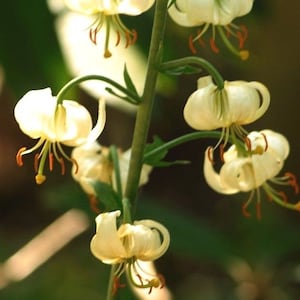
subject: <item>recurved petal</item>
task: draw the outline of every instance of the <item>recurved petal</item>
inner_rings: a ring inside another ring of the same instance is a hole
[[[218,192],[222,194],[234,194],[240,191],[237,187],[232,187],[227,184],[219,173],[216,172],[213,167],[213,164],[210,157],[210,148],[212,147],[208,147],[205,152],[204,165],[204,176],[208,185],[217,192]]]
[[[121,14],[134,15],[138,15],[146,11],[151,8],[155,1],[153,0],[122,0],[118,5],[118,13]]]
[[[54,125],[55,129],[54,131],[55,135],[54,137],[51,137],[51,128],[48,134],[49,134],[49,139],[54,139],[66,145],[75,147],[87,142],[92,129],[92,119],[90,114],[86,108],[78,103],[74,101],[68,100],[63,100],[63,106],[65,110],[65,114],[61,116],[66,119],[58,121],[64,124],[64,126],[58,126],[60,127]],[[58,122],[57,118],[55,122]]]
[[[170,242],[170,236],[169,232],[165,226],[160,223],[153,220],[141,220],[139,221],[135,221],[134,224],[136,226],[142,226],[148,228],[148,233],[149,245],[147,245],[146,240],[143,240],[139,246],[141,250],[143,250],[137,258],[141,260],[148,261],[156,260],[164,254],[167,250],[169,246]]]
[[[221,120],[220,112],[218,109],[221,104],[216,102],[223,99],[217,97],[221,96],[221,92],[218,92],[216,87],[213,83],[210,76],[205,77],[198,79],[198,88],[188,99],[184,108],[183,114],[184,118],[188,125],[197,130],[211,130],[223,127],[224,123],[224,120]]]
[[[103,213],[97,216],[96,221],[96,233],[92,239],[90,245],[91,251],[93,255],[104,263],[109,264],[114,264],[122,262],[127,256],[127,253],[119,236],[117,229],[116,219],[121,213],[119,210],[107,213]]]
[[[247,192],[252,190],[262,185],[266,180],[266,174],[263,172],[256,172],[260,170],[258,170],[253,166],[252,157],[245,157],[247,158],[241,157],[243,158],[238,158],[227,163],[223,165],[220,171],[220,177],[223,182],[232,189],[236,189],[238,191],[243,192]]]
[[[35,90],[30,91],[23,96],[17,103],[15,107],[14,112],[15,118],[21,130],[30,137],[34,139],[41,137],[45,137],[46,131],[48,129],[50,121],[53,119],[56,105],[56,99],[52,95],[50,87],[45,89]]]
[[[64,0],[67,7],[72,10],[85,14],[94,14],[99,12],[103,10],[104,8],[103,4],[101,3],[104,1],[100,0]]]

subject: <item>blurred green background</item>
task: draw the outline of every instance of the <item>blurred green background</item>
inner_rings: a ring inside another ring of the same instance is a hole
[[[172,240],[169,252],[157,262],[158,269],[165,277],[175,299],[200,300],[300,300],[300,241],[298,227],[300,223],[300,213],[285,210],[266,200],[262,205],[263,218],[258,222],[254,216],[247,220],[241,213],[241,205],[248,196],[243,194],[232,197],[226,197],[215,193],[206,186],[202,173],[203,151],[212,141],[195,141],[171,150],[167,158],[191,160],[192,164],[155,170],[151,175],[149,184],[141,190],[137,219],[154,218],[164,223],[170,230]],[[25,1],[4,1],[0,6],[0,65],[4,75],[4,81],[0,97],[1,110],[0,143],[0,261],[3,262],[60,215],[71,208],[79,208],[88,214],[91,225],[89,229],[70,243],[32,274],[21,282],[12,283],[0,290],[0,300],[20,300],[104,299],[109,267],[99,263],[89,252],[89,241],[94,232],[94,215],[90,212],[87,198],[69,174],[63,177],[54,172],[45,185],[35,186],[31,158],[27,159],[22,169],[15,165],[15,153],[21,146],[34,144],[20,132],[13,116],[13,108],[18,99],[31,89],[50,87],[57,92],[71,76],[64,62],[54,28],[55,15],[50,13],[45,1],[37,0]],[[292,1],[287,2],[276,0],[256,0],[252,14],[236,21],[247,25],[249,32],[247,47],[250,51],[249,61],[241,62],[224,50],[218,55],[213,55],[206,46],[199,54],[211,61],[228,80],[262,81],[271,91],[271,106],[266,116],[246,129],[272,129],[286,135],[291,145],[291,152],[284,169],[300,177],[299,162],[300,145],[299,141],[300,47],[299,36],[300,2]],[[196,88],[197,75],[185,76],[173,80],[179,88],[169,96],[158,95],[150,131],[150,137],[156,134],[166,141],[192,131],[184,122],[182,112],[186,99]],[[107,145],[114,143],[125,149],[129,146],[135,117],[114,108],[108,108],[106,129],[100,139],[101,143]],[[190,55],[186,38],[191,31],[177,27],[173,22],[168,21],[165,53],[168,59]],[[146,49],[149,41],[147,30],[151,25],[152,11],[135,19],[129,18],[127,24],[143,31],[138,42],[142,49]],[[118,298],[133,300],[133,296],[122,290]],[[82,91],[78,91],[78,96],[89,101],[89,96]]]

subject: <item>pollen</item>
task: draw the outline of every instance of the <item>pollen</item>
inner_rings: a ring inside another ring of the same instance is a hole
[[[46,178],[46,176],[42,174],[37,174],[35,177],[36,184],[40,185],[41,184],[45,182]]]

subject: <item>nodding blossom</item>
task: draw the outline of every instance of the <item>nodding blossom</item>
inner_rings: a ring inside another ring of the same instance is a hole
[[[91,140],[95,140],[101,133],[104,127],[105,121],[105,105],[104,100],[99,100],[99,112],[97,122],[93,128],[92,117],[86,108],[75,101],[69,100],[63,100],[62,103],[57,103],[56,97],[52,96],[51,89],[47,88],[45,89],[28,91],[16,104],[14,111],[15,118],[20,127],[21,131],[33,139],[38,139],[37,143],[31,148],[21,147],[17,154],[16,159],[18,166],[23,166],[23,156],[38,150],[34,159],[34,167],[36,174],[35,179],[37,184],[43,183],[46,179],[44,172],[45,163],[48,157],[50,172],[53,168],[56,159],[61,166],[62,174],[66,173],[64,159],[70,161],[75,165],[77,170],[78,165],[76,161],[70,157],[63,149],[62,145],[73,147],[79,146]]]
[[[246,134],[242,126],[253,122],[260,118],[268,109],[270,102],[270,95],[268,89],[261,83],[254,81],[250,82],[242,81],[224,81],[224,89],[219,89],[214,83],[211,76],[205,76],[198,79],[198,88],[188,99],[185,105],[183,113],[184,118],[188,125],[197,130],[214,130],[222,127],[222,134],[221,141],[224,137],[226,142],[229,137],[242,137]]]
[[[92,239],[90,245],[92,254],[101,261],[106,264],[116,265],[114,276],[114,283],[113,288],[115,293],[118,288],[122,286],[120,282],[120,276],[125,272],[130,282],[134,287],[148,289],[150,293],[153,288],[163,287],[164,283],[163,276],[156,274],[147,274],[147,278],[144,278],[145,274],[138,261],[153,261],[161,257],[167,251],[170,241],[169,231],[161,224],[153,220],[142,220],[131,223],[124,223],[118,226],[118,218],[122,213],[118,210],[110,212],[99,214],[96,218],[96,233]]]
[[[193,53],[196,54],[195,41],[199,42],[199,44],[203,46],[205,45],[202,39],[201,39],[210,27],[212,27],[212,35],[209,42],[212,50],[216,53],[218,53],[219,49],[216,43],[217,38],[216,33],[218,33],[225,46],[234,54],[238,56],[243,60],[247,59],[249,55],[248,50],[243,50],[245,41],[247,37],[247,30],[245,26],[238,26],[231,22],[236,18],[247,14],[251,11],[253,4],[253,0],[176,0],[175,4],[170,7],[169,14],[173,20],[181,26],[188,27],[199,27],[198,33],[194,36],[190,36],[189,45]],[[238,40],[238,48],[233,45],[229,39],[230,35]]]
[[[116,191],[116,186],[115,171],[112,160],[111,160],[109,148],[101,145],[96,141],[74,148],[71,156],[78,164],[78,168],[73,167],[72,172],[73,177],[81,186],[84,191],[89,195],[95,196],[95,192],[92,184],[98,181],[112,185]],[[119,151],[118,155],[120,176],[123,193],[125,189],[129,167],[131,152],[131,148],[124,152]],[[139,186],[146,184],[148,181],[150,172],[152,171],[152,166],[144,164],[142,168]]]
[[[110,37],[110,30],[113,29],[117,32],[117,36],[116,46],[120,43],[122,34],[126,39],[126,47],[132,44],[134,44],[137,38],[137,32],[134,30],[130,30],[124,25],[119,16],[121,14],[133,16],[139,15],[151,8],[155,0],[118,0],[120,1],[112,0],[65,0],[66,6],[72,10],[83,14],[95,16],[95,21],[89,32],[91,41],[96,44],[97,42],[97,35],[100,30],[105,30],[104,51],[104,57],[110,57],[111,53],[109,49]]]
[[[261,190],[263,190],[269,199],[284,207],[300,211],[300,202],[293,204],[288,202],[285,193],[274,188],[274,185],[280,186],[287,185],[293,186],[295,194],[299,194],[299,187],[295,177],[292,173],[286,172],[283,176],[277,177],[284,165],[284,162],[288,156],[289,152],[289,144],[287,140],[283,135],[270,130],[263,130],[259,132],[255,131],[248,134],[243,149],[233,145],[223,153],[223,163],[218,173],[214,168],[214,162],[210,154],[211,147],[207,148],[205,153],[204,168],[204,175],[208,185],[216,191],[222,194],[235,194],[241,192],[250,192],[250,196],[243,206],[243,212],[245,216],[251,216],[247,209],[256,194],[257,206],[256,204],[257,217],[260,218],[261,214]]]

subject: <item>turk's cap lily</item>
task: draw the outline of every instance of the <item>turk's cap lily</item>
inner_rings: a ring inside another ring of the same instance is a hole
[[[111,182],[111,176],[113,167],[111,162],[109,158],[109,149],[100,145],[97,141],[91,143],[87,143],[73,149],[71,156],[77,163],[78,167],[73,166],[72,173],[73,179],[79,183],[81,187],[87,195],[95,195],[95,191],[92,182],[99,181],[110,184]]]
[[[120,210],[111,212],[99,214],[96,219],[96,233],[91,241],[91,250],[94,256],[106,264],[117,264],[122,263],[132,258],[144,261],[152,261],[157,259],[163,255],[167,251],[170,241],[169,231],[161,224],[153,220],[144,220],[136,221],[132,224],[126,223],[117,228],[117,218],[121,214]]]
[[[113,164],[110,157],[109,148],[102,146],[96,141],[74,148],[71,157],[77,162],[78,168],[73,167],[72,171],[72,175],[75,181],[79,182],[83,190],[89,195],[95,195],[95,191],[92,184],[98,181],[112,185],[115,191],[116,189],[116,176]],[[123,193],[124,193],[126,185],[128,173],[131,154],[131,148],[124,152],[119,151],[119,156],[118,154],[120,176]],[[147,183],[149,179],[149,175],[152,170],[151,166],[144,164],[141,173],[139,187]]]
[[[53,96],[50,88],[34,90],[27,93],[19,100],[15,107],[14,112],[15,118],[22,132],[34,139],[39,139],[35,146],[27,150],[25,147],[22,147],[17,154],[17,163],[21,166],[23,165],[22,156],[32,152],[42,147],[41,152],[35,157],[35,167],[39,177],[36,177],[38,183],[42,183],[45,179],[43,173],[45,158],[49,154],[49,166],[51,171],[53,163],[52,160],[53,155],[62,164],[62,173],[64,168],[63,163],[63,158],[73,161],[69,157],[64,151],[61,146],[62,144],[68,146],[75,147],[90,141],[94,140],[100,135],[103,130],[105,122],[105,105],[104,100],[99,101],[99,112],[98,119],[94,127],[91,115],[86,108],[75,101],[69,100],[63,100],[62,103],[57,103],[57,99]]]
[[[204,176],[209,186],[216,191],[222,194],[235,194],[241,192],[250,192],[250,196],[243,206],[243,214],[247,217],[251,215],[247,212],[247,208],[252,201],[255,194],[257,195],[256,209],[258,219],[261,215],[260,208],[260,188],[264,191],[269,199],[286,208],[300,211],[300,201],[295,204],[288,202],[287,197],[284,192],[276,190],[272,185],[282,186],[287,185],[293,187],[295,195],[299,193],[299,186],[296,178],[292,173],[286,172],[283,176],[278,177],[279,172],[282,170],[285,160],[288,156],[289,152],[289,144],[287,140],[283,135],[270,130],[263,130],[259,132],[251,132],[246,138],[244,152],[235,145],[233,145],[226,151],[222,157],[224,162],[219,171],[215,171],[211,155],[211,147],[206,150],[204,164]]]
[[[134,30],[130,30],[124,25],[119,16],[119,14],[134,15],[132,16],[138,15],[146,11],[154,4],[154,0],[122,0],[118,1],[112,0],[65,0],[66,5],[72,10],[84,14],[91,15],[95,15],[96,19],[90,29],[89,34],[90,40],[96,45],[98,41],[97,36],[100,31],[103,31],[103,27],[106,25],[104,43],[104,57],[108,58],[112,56],[109,46],[111,27],[117,32],[117,40],[116,45],[119,45],[122,36],[126,37],[126,48],[129,46],[134,44],[137,38],[137,32]]]
[[[122,0],[118,1],[112,0],[107,1],[105,0],[64,0],[67,7],[75,11],[86,14],[94,14],[103,13],[106,15],[122,14],[131,15],[138,15],[148,10],[154,4],[154,0]]]
[[[188,27],[198,26],[203,24],[208,23],[215,25],[227,25],[231,23],[233,19],[247,14],[252,10],[253,0],[222,0],[218,1],[212,0],[176,0],[176,4],[172,5],[169,10],[169,14],[174,21],[180,25]]]
[[[183,111],[184,118],[188,125],[197,130],[213,130],[213,129],[230,127],[232,125],[243,125],[251,123],[257,120],[265,113],[269,106],[270,102],[270,95],[268,89],[261,83],[254,81],[250,82],[242,81],[224,81],[224,89],[219,89],[214,83],[211,76],[200,77],[198,81],[198,88],[188,99]]]
[[[204,175],[207,182],[213,189],[220,193],[227,194],[232,194],[240,192],[247,192],[260,187],[262,185],[268,180],[278,175],[281,170],[289,152],[289,145],[287,139],[282,135],[270,130],[264,130],[260,132],[252,132],[247,136],[248,140],[244,148],[250,150],[248,156],[240,155],[237,146],[233,145],[223,154],[224,162],[218,174],[214,169],[210,154],[210,148],[207,148],[205,153],[204,168]]]
[[[245,60],[249,57],[249,52],[243,49],[245,41],[247,38],[247,31],[245,26],[238,26],[232,23],[233,19],[248,14],[252,8],[253,4],[253,0],[222,0],[218,1],[212,0],[176,0],[176,3],[170,7],[169,14],[174,21],[181,26],[189,27],[202,26],[195,37],[190,36],[189,45],[191,50],[195,55],[197,51],[193,42],[198,41],[200,45],[205,45],[201,38],[212,25],[212,36],[210,39],[210,43],[211,49],[216,53],[220,52],[215,42],[216,31],[218,32],[226,47],[234,54]],[[239,44],[238,48],[233,45],[229,39],[229,35],[237,39]]]

